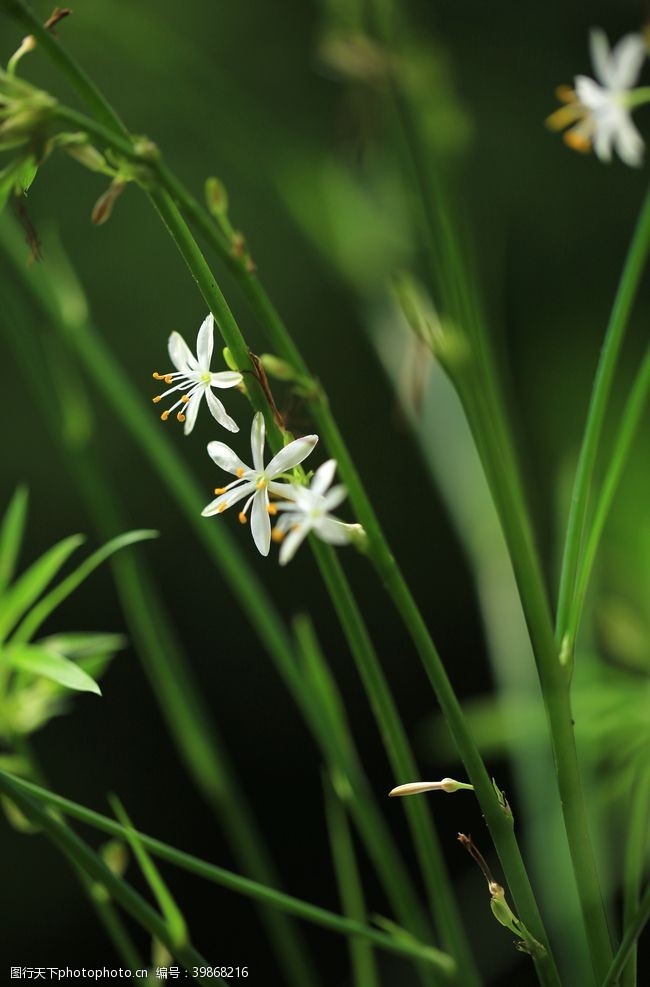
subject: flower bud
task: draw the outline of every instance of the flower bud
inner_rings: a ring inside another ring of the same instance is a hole
[[[96,225],[103,225],[111,216],[115,202],[126,186],[125,182],[114,181],[100,198],[96,202],[91,214],[91,221]]]
[[[285,361],[272,354],[261,354],[260,360],[267,374],[275,379],[283,381],[290,381],[295,379],[295,372],[291,366]]]
[[[474,790],[471,784],[463,783],[447,777],[435,782],[417,782],[404,784],[396,787],[389,792],[389,797],[404,796],[432,791],[443,791],[447,793],[451,793],[461,790]]]
[[[221,180],[215,177],[209,177],[205,183],[205,198],[209,211],[216,217],[222,217],[226,215],[228,211],[229,204],[227,191]]]

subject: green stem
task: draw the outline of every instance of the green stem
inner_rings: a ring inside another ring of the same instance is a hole
[[[345,914],[351,919],[361,922],[365,921],[367,911],[352,838],[348,824],[345,811],[338,798],[331,780],[325,775],[323,780],[326,817],[332,853],[341,902]],[[368,943],[351,939],[349,945],[354,987],[379,987],[379,983],[373,950]]]
[[[619,355],[645,264],[650,243],[650,189],[643,204],[618,286],[595,377],[574,483],[561,571],[556,627],[556,639],[560,644],[565,636],[576,593],[576,579],[585,531],[590,494],[601,435]]]
[[[606,521],[643,413],[647,403],[650,386],[650,349],[648,349],[636,377],[625,406],[610,458],[586,539],[585,547],[578,568],[575,581],[576,588],[567,620],[563,652],[572,655],[589,581]]]
[[[615,987],[618,980],[632,950],[636,944],[650,918],[650,884],[645,891],[637,909],[626,928],[623,938],[610,967],[600,987]]]
[[[211,864],[140,832],[136,831],[137,838],[151,854],[201,878],[254,900],[259,901],[317,925],[345,935],[358,936],[386,951],[408,958],[428,962],[446,976],[452,976],[455,968],[453,960],[439,950],[408,939],[393,938],[356,921],[351,920]],[[21,806],[25,804],[33,805],[30,796],[96,829],[122,839],[127,838],[123,827],[116,821],[28,782],[0,770],[0,790],[13,799],[20,800]],[[43,812],[37,817],[41,826],[43,818],[52,818]],[[101,883],[106,883],[102,871]],[[115,895],[116,900],[123,904],[119,897]]]

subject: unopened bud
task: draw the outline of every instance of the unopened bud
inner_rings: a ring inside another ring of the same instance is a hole
[[[260,360],[264,369],[268,375],[278,380],[285,381],[290,381],[296,378],[295,371],[288,363],[272,354],[261,354]]]
[[[70,141],[59,142],[64,149],[72,158],[85,167],[94,172],[106,173],[109,169],[105,157],[94,146],[85,142],[83,138],[80,140],[70,139]],[[74,138],[78,135],[70,135],[70,138]]]
[[[127,848],[125,844],[119,840],[115,839],[107,842],[101,847],[100,854],[104,862],[111,871],[118,876],[123,876],[127,868],[129,856]]]
[[[96,225],[102,225],[107,222],[111,215],[116,201],[126,186],[124,182],[114,181],[100,198],[96,202],[91,214],[91,220]]]
[[[205,198],[209,211],[216,217],[222,217],[226,215],[228,211],[229,204],[227,191],[221,180],[215,177],[209,177],[205,183]]]
[[[237,372],[240,370],[229,348],[225,346],[222,352],[224,361],[230,370]]]
[[[443,791],[447,793],[453,793],[460,790],[474,790],[471,784],[463,783],[450,778],[444,778],[440,781],[432,782],[417,782],[404,784],[396,787],[389,792],[389,797],[404,796],[423,793],[430,791]]]

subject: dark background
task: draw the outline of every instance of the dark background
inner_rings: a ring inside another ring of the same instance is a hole
[[[171,168],[199,193],[206,174],[218,174],[228,187],[235,226],[246,231],[265,284],[329,393],[354,455],[459,692],[467,697],[489,690],[491,680],[472,581],[456,537],[412,441],[395,412],[392,395],[364,333],[358,295],[307,237],[287,203],[286,187],[298,174],[307,200],[319,201],[319,164],[337,157],[345,128],[344,87],[325,72],[314,54],[322,21],[317,3],[259,0],[114,3],[81,0],[59,34],[88,68],[135,133],[146,133],[159,143]],[[594,365],[625,250],[647,180],[646,173],[572,154],[542,124],[555,105],[554,86],[589,68],[587,30],[600,23],[612,39],[638,27],[645,13],[642,3],[458,3],[411,0],[421,37],[447,50],[458,92],[470,120],[471,139],[463,192],[488,306],[500,338],[545,565],[555,571],[561,472],[570,466],[578,443]],[[323,817],[319,757],[270,662],[155,474],[91,387],[104,459],[128,507],[129,526],[159,528],[162,538],[141,548],[158,572],[165,601],[291,894],[338,909]],[[88,215],[102,187],[99,179],[61,157],[53,159],[30,191],[29,213],[42,229],[47,264],[47,223],[54,220],[90,299],[93,317],[147,404],[152,394],[151,370],[166,367],[165,340],[173,328],[192,340],[205,311],[202,301],[143,195],[129,187],[105,228],[92,228]],[[106,792],[117,791],[140,829],[225,866],[234,866],[218,825],[187,780],[132,649],[120,654],[104,681],[104,697],[79,696],[71,714],[48,725],[35,744],[54,790],[104,812]],[[2,827],[4,910],[0,948],[3,965],[117,965],[65,864],[45,842]],[[31,488],[31,518],[25,561],[68,533],[93,530],[68,471],[10,357],[3,359],[2,503],[20,480]],[[310,611],[346,702],[367,771],[380,794],[394,785],[363,692],[307,550],[285,571],[253,554],[249,557],[285,615]],[[251,984],[281,983],[250,903],[177,872],[165,870],[189,920],[197,946],[220,961],[251,967]],[[532,983],[528,967],[490,917],[481,877],[471,871],[455,839],[459,828],[487,838],[472,800],[439,797],[434,812],[449,865],[464,887],[463,904],[477,948],[498,984]],[[409,642],[366,565],[350,551],[344,556],[401,710],[413,736],[435,703]],[[54,616],[50,629],[121,630],[125,623],[106,567]],[[171,438],[203,483],[207,501],[218,478],[203,449],[216,427],[203,414],[190,442],[168,423]],[[348,983],[348,959],[343,940],[305,927],[326,984]],[[647,331],[647,290],[636,311],[615,405],[619,405]],[[253,347],[263,347],[253,319],[225,274],[223,286]],[[425,775],[433,778],[456,772],[423,743],[418,751]],[[39,84],[59,86],[42,58],[33,54],[22,71]],[[412,866],[400,804],[385,802],[385,811]],[[387,982],[407,983],[405,965],[382,957]],[[4,55],[14,50],[20,34],[4,19],[0,27]],[[386,912],[381,894],[368,873],[369,910]],[[245,402],[234,396],[232,410],[243,426],[241,449],[246,450]],[[647,134],[648,111],[639,112],[638,123]],[[207,522],[237,526],[233,516]],[[638,523],[648,523],[638,499]]]

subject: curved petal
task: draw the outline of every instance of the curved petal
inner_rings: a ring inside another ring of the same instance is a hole
[[[595,73],[600,82],[604,85],[611,88],[613,85],[614,65],[607,36],[601,28],[595,28],[590,31],[590,51]]]
[[[589,110],[594,111],[599,111],[612,102],[612,98],[608,91],[592,79],[586,76],[576,76],[574,82],[576,95],[580,104]]]
[[[276,497],[281,498],[285,501],[295,501],[295,492],[299,489],[298,485],[281,481],[270,481],[268,484],[268,491]],[[291,503],[288,505],[291,509],[295,509],[295,504]],[[279,502],[276,506],[281,509]]]
[[[265,424],[262,412],[257,412],[253,419],[251,429],[251,451],[255,470],[260,473],[264,471],[264,464],[263,460],[265,436]]]
[[[260,490],[254,495],[251,517],[251,531],[255,545],[263,556],[268,556],[270,550],[271,538],[271,524],[269,514],[267,509],[268,505],[268,495],[266,490]]]
[[[345,499],[347,495],[347,488],[343,485],[337,485],[324,495],[323,500],[326,512],[330,512],[337,508]]]
[[[236,486],[220,495],[204,508],[202,512],[202,516],[206,517],[221,513],[233,506],[252,493],[255,489],[255,485],[252,481]]]
[[[168,351],[170,358],[176,369],[182,372],[190,372],[197,369],[198,366],[197,361],[184,340],[178,332],[172,332],[168,340]]]
[[[303,523],[294,527],[290,532],[282,543],[279,555],[279,561],[280,565],[285,565],[291,560],[309,532],[310,527],[307,523]]]
[[[208,406],[214,418],[225,428],[232,432],[239,432],[239,427],[233,419],[228,415],[222,402],[213,395],[209,388],[205,390],[205,394]]]
[[[342,545],[350,543],[350,525],[332,518],[326,517],[317,522],[314,529],[317,536],[322,540],[333,545]]]
[[[223,389],[235,387],[242,383],[243,378],[241,373],[233,371],[222,371],[220,372],[212,373],[210,379],[210,386]]]
[[[309,435],[302,438],[294,440],[291,442],[272,458],[264,472],[270,477],[276,476],[296,466],[300,463],[312,452],[318,441],[318,435]]]
[[[184,434],[189,435],[193,429],[195,424],[203,392],[201,388],[194,393],[185,407],[185,412]]]
[[[630,33],[621,38],[613,50],[611,58],[613,65],[614,87],[620,90],[632,88],[636,82],[647,54],[646,46],[642,35],[638,33]]]
[[[207,448],[208,454],[217,465],[224,470],[234,475],[238,475],[241,471],[246,474],[252,472],[248,466],[238,457],[234,451],[224,443],[217,441],[213,441],[208,444]]]
[[[311,491],[319,495],[323,495],[330,486],[333,480],[336,470],[337,464],[335,459],[329,459],[316,470],[310,485]]]
[[[203,322],[199,330],[197,338],[197,358],[199,368],[204,372],[209,372],[211,357],[212,357],[214,338],[214,318],[210,312]]]
[[[626,164],[632,167],[638,167],[643,163],[644,143],[643,139],[630,117],[626,114],[619,123],[614,139],[615,148],[622,161]]]

